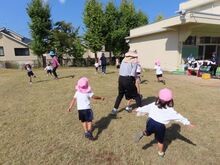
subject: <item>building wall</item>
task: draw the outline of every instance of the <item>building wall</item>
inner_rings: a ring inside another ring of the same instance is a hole
[[[220,14],[220,1],[216,1],[216,2],[211,3],[200,7],[198,8],[193,9],[192,11],[196,11],[201,12],[212,14]]]
[[[15,56],[15,53],[14,48],[28,48],[28,46],[26,46],[4,35],[1,35],[0,40],[0,46],[3,46],[4,52],[4,56],[0,56],[0,61],[5,62],[12,62],[20,64],[22,64],[26,62],[33,63],[37,60],[37,56],[36,56],[32,53],[30,49],[29,48],[30,55],[28,56]]]
[[[164,32],[146,36],[136,38],[132,38],[130,41],[130,48],[132,49],[136,49],[139,55],[139,60],[142,66],[142,67],[151,69],[154,68],[154,64],[157,59],[159,59],[161,63],[161,65],[164,70],[168,70],[171,71],[175,70],[179,67],[181,59],[180,60],[179,45],[179,36],[177,31],[170,31],[168,32]]]

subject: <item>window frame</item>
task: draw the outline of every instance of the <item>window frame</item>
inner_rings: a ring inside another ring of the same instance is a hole
[[[30,51],[29,48],[14,48],[14,54],[15,54],[15,56],[30,56]],[[24,50],[24,53],[20,54],[21,51],[23,49]],[[29,52],[26,54],[26,49]],[[18,51],[17,53],[16,51]],[[19,49],[21,49],[19,50]],[[19,51],[20,51],[20,52]]]
[[[0,56],[5,56],[4,51],[4,47],[2,46],[0,46],[0,50],[2,47],[2,50],[3,54],[0,54]]]

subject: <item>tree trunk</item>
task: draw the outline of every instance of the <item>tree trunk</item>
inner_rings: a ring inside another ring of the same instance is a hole
[[[110,49],[109,58],[109,63],[111,66],[112,62],[112,51]]]
[[[97,59],[97,52],[95,52],[95,59]]]
[[[43,67],[45,68],[46,66],[46,56],[41,55]]]

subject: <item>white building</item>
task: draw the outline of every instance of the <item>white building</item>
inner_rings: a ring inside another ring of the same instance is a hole
[[[126,38],[129,42],[131,49],[136,49],[140,56],[139,58],[141,63],[144,68],[153,68],[155,60],[160,59],[163,69],[172,71],[178,69],[179,66],[184,63],[184,59],[192,54],[196,59],[210,59],[213,52],[217,52],[218,58],[220,61],[220,0],[189,0],[179,5],[179,9],[177,16],[154,23],[136,28],[130,31],[130,36]]]

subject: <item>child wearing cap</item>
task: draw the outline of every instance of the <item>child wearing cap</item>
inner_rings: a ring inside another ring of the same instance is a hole
[[[163,145],[166,128],[165,125],[169,123],[171,121],[176,121],[181,122],[181,123],[190,127],[194,127],[187,118],[184,117],[180,114],[175,111],[173,107],[174,105],[172,94],[172,90],[165,88],[159,91],[159,96],[154,103],[138,108],[137,107],[136,113],[137,111],[137,116],[141,116],[146,114],[148,113],[149,118],[148,118],[145,131],[142,132],[136,135],[136,142],[137,142],[144,136],[150,136],[151,134],[155,134],[155,138],[158,142],[158,149],[159,147],[158,155],[163,157],[165,153],[164,152],[164,143]]]
[[[79,120],[81,120],[84,130],[84,136],[90,140],[94,140],[92,133],[92,127],[93,113],[91,108],[90,101],[91,97],[93,99],[104,100],[104,97],[95,96],[93,92],[91,91],[91,87],[89,86],[88,79],[85,77],[83,77],[79,79],[76,86],[75,87],[76,91],[74,96],[70,103],[68,110],[68,112],[71,112],[72,107],[77,103],[77,107],[79,118]]]
[[[158,60],[156,60],[154,69],[156,70],[156,74],[157,80],[158,82],[162,82],[165,86],[165,80],[163,80],[162,76],[163,78],[163,73],[162,69],[160,65],[160,61]]]

